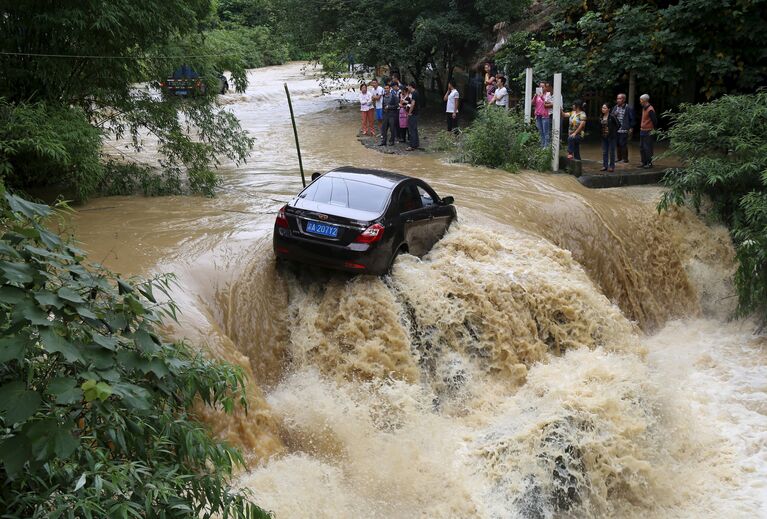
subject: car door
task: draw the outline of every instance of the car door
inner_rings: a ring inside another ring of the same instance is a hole
[[[438,203],[439,198],[433,190],[423,182],[419,181],[416,183],[423,210],[429,213],[428,224],[428,234],[426,238],[426,243],[427,251],[431,249],[436,242],[445,234],[452,218],[452,212],[449,207],[446,207]]]
[[[398,205],[403,229],[404,239],[408,246],[410,253],[417,256],[422,256],[430,249],[431,223],[431,209],[424,207],[419,193],[417,184],[412,181],[407,181],[401,188],[398,198]]]

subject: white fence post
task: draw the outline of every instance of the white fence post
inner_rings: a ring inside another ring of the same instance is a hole
[[[531,106],[532,92],[533,72],[533,68],[526,68],[525,90],[524,109],[524,120],[527,125],[531,122]]]
[[[562,73],[554,73],[553,100],[552,133],[551,141],[552,155],[552,170],[556,173],[559,169],[560,130],[562,119],[561,113],[562,109]]]

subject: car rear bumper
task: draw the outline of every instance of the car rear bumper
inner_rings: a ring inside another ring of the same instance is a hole
[[[363,244],[354,244],[347,246],[332,244],[319,243],[315,241],[294,236],[285,236],[280,233],[281,228],[275,228],[273,238],[273,246],[275,255],[279,258],[291,260],[311,265],[349,272],[379,275],[386,273],[389,266],[389,256],[383,247],[375,247],[371,248]],[[359,247],[359,250],[352,247]]]

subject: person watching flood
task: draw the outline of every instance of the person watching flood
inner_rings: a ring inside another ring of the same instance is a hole
[[[409,85],[411,102],[408,112],[409,147],[405,149],[408,151],[417,150],[420,145],[418,129],[418,118],[421,106],[421,98],[417,88],[417,84],[412,80]]]
[[[384,88],[384,93],[382,98],[383,116],[384,118],[381,133],[381,141],[378,146],[387,146],[387,133],[390,133],[389,145],[394,145],[398,126],[398,118],[400,98],[399,91],[399,87],[397,83],[391,84],[387,83]]]
[[[628,164],[628,143],[633,133],[633,129],[635,122],[635,116],[633,108],[626,103],[626,94],[620,92],[616,98],[616,105],[612,108],[611,113],[617,120],[619,124],[616,141],[617,161],[621,161]]]
[[[534,112],[536,124],[539,134],[541,144],[541,148],[547,148],[550,144],[551,124],[550,111],[549,107],[552,106],[552,99],[551,95],[547,90],[545,82],[541,81],[531,102],[534,107]]]
[[[383,102],[384,88],[380,86],[378,80],[374,78],[370,83],[370,89],[375,111],[376,127],[375,129],[380,133],[382,128],[383,120]]]
[[[374,111],[372,99],[372,95],[368,91],[367,85],[363,82],[360,86],[359,100],[362,124],[361,133],[363,135],[369,134],[375,136],[374,124],[373,119]]]
[[[653,167],[652,161],[653,159],[653,150],[655,137],[653,132],[657,129],[658,121],[654,107],[650,103],[650,96],[644,93],[640,98],[640,103],[643,109],[640,125],[640,145],[641,167],[645,169],[649,169]]]
[[[577,100],[573,102],[571,112],[562,112],[562,117],[569,117],[568,150],[567,159],[581,160],[580,149],[580,144],[584,134],[587,118],[583,109],[585,105],[582,101]]]
[[[447,129],[450,133],[457,129],[458,114],[460,101],[460,95],[454,84],[454,80],[450,80],[448,83],[447,91],[443,98],[446,103],[446,109]]]

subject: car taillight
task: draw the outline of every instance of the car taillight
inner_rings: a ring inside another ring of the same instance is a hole
[[[374,243],[378,241],[382,238],[384,231],[384,227],[380,224],[377,223],[370,226],[361,233],[355,240],[356,243]]]
[[[288,220],[287,219],[285,213],[285,209],[287,205],[281,208],[277,213],[276,222],[275,222],[278,227],[285,228],[289,228]]]

